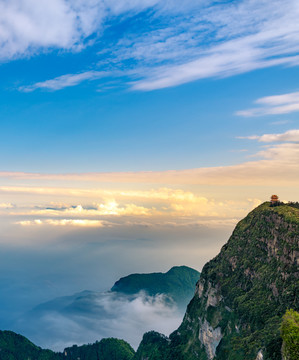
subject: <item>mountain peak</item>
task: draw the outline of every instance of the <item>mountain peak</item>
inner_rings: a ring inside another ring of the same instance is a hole
[[[298,247],[299,239],[299,203],[280,203],[274,206],[269,202],[265,202],[253,210],[242,220],[238,223],[227,243],[223,246],[219,254],[205,265],[202,271],[200,279],[197,283],[195,295],[189,304],[183,321],[179,329],[170,335],[170,342],[163,351],[163,359],[198,360],[251,360],[262,359],[281,360],[281,351],[282,341],[279,330],[283,315],[288,308],[292,308],[298,311],[298,281],[299,277],[298,266],[299,251]],[[142,346],[145,350],[146,346],[143,340]]]
[[[185,308],[194,293],[194,287],[199,278],[200,274],[198,271],[186,266],[174,266],[165,273],[160,272],[143,274],[133,274],[120,278],[114,285],[110,291],[128,294],[135,294],[141,291],[144,291],[152,296],[159,294],[164,294],[171,297],[179,307],[183,307]]]

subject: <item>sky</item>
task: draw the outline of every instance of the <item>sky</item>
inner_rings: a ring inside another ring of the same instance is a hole
[[[267,0],[169,1],[147,0],[5,0],[0,3],[0,243],[1,252],[0,271],[1,306],[0,317],[7,328],[12,327],[7,316],[15,317],[44,301],[85,290],[102,291],[109,289],[118,278],[133,272],[166,271],[173,265],[189,265],[200,271],[207,261],[216,255],[228,238],[237,222],[255,207],[277,193],[282,201],[299,201],[299,85],[299,4],[297,0]]]

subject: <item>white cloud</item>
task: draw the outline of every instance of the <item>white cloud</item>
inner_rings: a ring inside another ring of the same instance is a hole
[[[299,129],[293,129],[295,130],[290,130],[283,133],[273,134],[265,134],[260,136],[256,135],[249,136],[245,137],[239,137],[237,138],[244,139],[257,140],[260,142],[270,143],[273,142],[299,142]]]
[[[42,82],[35,83],[34,85],[28,86],[23,86],[19,88],[20,91],[31,92],[37,89],[46,89],[54,91],[73,86],[77,85],[85,81],[90,80],[95,80],[107,76],[108,74],[104,72],[96,71],[87,71],[87,72],[76,74],[68,74],[57,77],[53,79]]]
[[[147,7],[154,5],[158,0],[121,0],[117,1],[113,0],[109,1],[101,0],[38,0],[11,0],[0,2],[0,59],[5,60],[18,57],[26,56],[30,56],[41,51],[45,51],[49,49],[80,50],[89,43],[89,37],[92,35],[101,35],[104,20],[108,17],[118,15],[124,12],[135,11],[140,11]]]
[[[188,54],[187,59],[181,58],[176,63],[158,67],[148,76],[134,83],[133,88],[139,90],[151,90],[173,86],[204,78],[229,76],[257,69],[278,65],[298,66],[299,38],[299,27],[297,19],[299,14],[298,2],[291,0],[284,3],[285,7],[281,7],[281,1],[264,1],[251,0],[215,5],[202,10],[199,15],[194,16],[197,21],[193,28],[201,26],[197,32],[203,36],[198,42],[192,46],[192,55]],[[180,49],[183,58],[187,50]],[[186,48],[190,47],[190,41],[186,41]],[[151,47],[143,47],[151,53]],[[281,27],[281,23],[288,24]],[[154,42],[153,47],[158,45]],[[145,59],[147,53],[144,51]]]
[[[110,40],[103,50],[96,47],[101,67],[111,75],[118,77],[122,75],[131,78],[131,85],[133,89],[146,91],[178,85],[203,78],[228,76],[276,65],[295,66],[299,65],[299,9],[297,0],[286,0],[283,7],[280,0],[245,0],[231,3],[193,2],[188,0],[164,2],[160,0],[129,0],[107,1],[101,0],[77,1],[56,0],[49,2],[45,0],[36,3],[35,1],[13,0],[10,4],[6,3],[0,9],[0,53],[3,59],[34,54],[34,53],[55,48],[78,51],[89,43],[91,38],[104,36],[102,29],[117,24],[124,19],[151,8],[150,12],[142,15],[142,26],[129,28],[117,38]],[[79,74],[68,74],[29,86],[20,87],[21,90],[32,91],[38,88],[60,89],[66,86],[74,86],[87,79],[96,79],[97,66],[91,71],[83,71]],[[294,103],[280,109],[281,113],[298,110]],[[248,116],[245,111],[239,115]]]
[[[26,55],[31,55],[43,49],[53,48],[68,49],[80,46],[84,42],[84,38],[90,35],[98,27],[103,15],[99,6],[93,7],[94,14],[91,14],[92,1],[87,1],[87,6],[83,7],[83,2],[78,1],[50,0],[52,1],[42,0],[38,1],[32,0],[11,0],[0,3],[0,58],[5,59],[13,58]]]
[[[236,115],[247,117],[256,116],[268,115],[285,114],[294,112],[299,111],[299,92],[294,92],[280,95],[269,96],[260,98],[255,101],[256,104],[260,105],[259,107],[243,110],[236,112]]]

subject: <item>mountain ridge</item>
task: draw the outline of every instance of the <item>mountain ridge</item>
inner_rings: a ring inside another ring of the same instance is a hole
[[[160,356],[151,357],[150,349],[154,347],[157,337],[145,337],[137,351],[135,360],[149,359],[210,360],[214,359],[229,360],[248,360],[263,359],[280,360],[282,341],[279,330],[283,313],[290,307],[298,311],[298,306],[299,210],[296,206],[285,204],[270,208],[270,203],[266,202],[257,207],[238,223],[229,240],[222,248],[219,254],[204,266],[194,296],[189,304],[181,326],[170,336],[166,346],[160,348]]]

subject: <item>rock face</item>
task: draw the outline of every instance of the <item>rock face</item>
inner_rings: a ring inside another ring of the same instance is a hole
[[[223,336],[222,337],[221,328],[219,327],[215,328],[215,329],[210,325],[206,319],[205,319],[203,323],[202,323],[200,319],[199,332],[199,339],[203,346],[204,345],[207,356],[209,360],[213,359],[214,358],[216,353],[216,349],[219,343]]]
[[[170,335],[170,342],[167,347],[167,359],[191,360],[195,359],[206,360],[259,360],[264,359],[281,360],[281,346],[282,342],[279,330],[282,317],[288,307],[298,310],[299,275],[298,271],[299,241],[299,209],[288,205],[270,207],[268,203],[264,203],[250,213],[236,227],[230,239],[223,247],[219,255],[207,263],[204,267],[193,298],[189,304],[183,321],[179,329]]]

